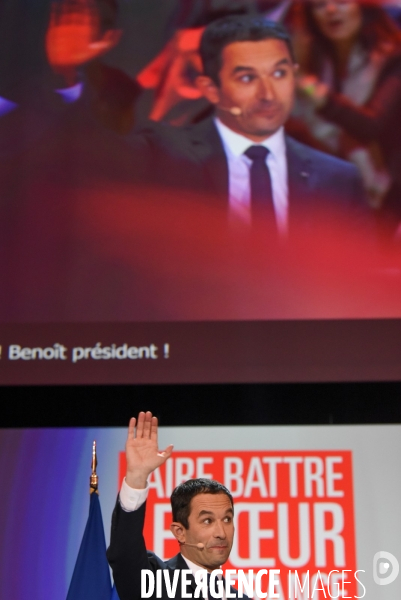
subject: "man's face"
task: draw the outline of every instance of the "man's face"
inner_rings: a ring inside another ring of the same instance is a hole
[[[203,550],[190,546],[182,545],[181,550],[182,554],[190,560],[206,569],[211,570],[218,568],[227,561],[232,547],[234,533],[233,516],[233,510],[229,497],[223,493],[216,494],[200,493],[193,498],[190,505],[189,528],[184,530],[185,542],[189,544],[196,544],[201,543],[205,546]]]
[[[219,74],[220,85],[209,89],[209,99],[216,104],[216,111],[222,122],[235,131],[244,135],[255,141],[259,141],[272,135],[285,123],[293,107],[295,91],[295,78],[296,66],[293,62],[287,45],[283,40],[269,39],[261,41],[243,41],[231,43],[224,48],[222,54],[222,67]],[[237,108],[242,112],[237,116],[231,114],[228,109]]]

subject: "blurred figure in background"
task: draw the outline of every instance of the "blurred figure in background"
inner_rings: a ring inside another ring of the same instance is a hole
[[[134,115],[132,107],[142,90],[137,82],[119,69],[110,66],[100,59],[118,44],[123,32],[115,27],[118,10],[117,0],[63,0],[52,3],[50,20],[46,34],[46,52],[48,61],[55,73],[63,77],[68,90],[72,93],[74,89],[82,89],[84,85],[90,88],[89,101],[91,109],[101,124],[120,133],[127,133],[134,125]]]
[[[102,0],[103,8],[94,0],[70,0],[51,5],[47,0],[37,0],[35,8],[25,0],[9,0],[11,8],[18,4],[15,20],[8,36],[0,39],[0,48],[7,44],[14,51],[9,58],[15,64],[16,74],[0,72],[0,105],[7,107],[0,119],[0,312],[2,320],[28,320],[66,318],[70,310],[81,305],[98,305],[114,305],[113,297],[128,278],[124,267],[101,255],[91,242],[90,224],[86,224],[81,214],[83,199],[93,190],[129,185],[135,156],[121,137],[99,125],[99,119],[93,118],[93,111],[105,97],[101,86],[92,94],[86,72],[89,67],[101,72],[95,63],[118,42],[119,36],[112,19],[106,20],[107,9],[114,0]],[[24,25],[24,8],[31,8],[32,25],[18,28],[18,16]],[[118,280],[114,289],[108,282]]]
[[[296,3],[292,9],[291,26],[295,39],[298,59],[301,69],[299,84],[301,94],[294,117],[300,119],[318,147],[354,162],[360,170],[371,208],[376,210],[381,233],[388,238],[393,236],[401,219],[401,137],[398,130],[401,114],[401,35],[397,26],[381,6],[369,0],[358,2],[347,0],[310,0]]]

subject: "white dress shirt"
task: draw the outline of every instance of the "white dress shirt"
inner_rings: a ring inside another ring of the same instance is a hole
[[[283,127],[258,145],[244,136],[235,132],[222,123],[219,119],[215,118],[214,122],[220,135],[227,158],[229,174],[229,205],[230,215],[234,220],[238,220],[251,224],[251,204],[250,169],[252,162],[244,153],[250,146],[261,145],[269,150],[266,161],[270,174],[272,185],[272,192],[277,228],[280,235],[285,237],[288,230],[288,174],[285,139]]]
[[[138,509],[143,505],[147,498],[148,494],[148,485],[143,489],[136,489],[131,487],[126,483],[126,479],[124,477],[120,491],[119,497],[121,508],[126,512],[132,512]]]
[[[146,500],[148,495],[148,486],[143,489],[135,489],[130,487],[126,482],[125,477],[120,490],[120,504],[123,510],[127,512],[131,512],[140,508]],[[195,578],[195,573],[200,570],[204,571],[204,568],[194,563],[182,555],[183,558],[187,564]],[[223,592],[222,600],[226,600],[225,592]],[[217,575],[218,579],[222,579],[222,575]]]

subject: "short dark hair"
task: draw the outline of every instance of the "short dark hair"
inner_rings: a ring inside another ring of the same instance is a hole
[[[211,78],[219,86],[219,73],[222,66],[222,52],[225,46],[233,42],[246,41],[261,41],[269,39],[276,39],[281,40],[286,43],[292,59],[295,63],[295,55],[290,35],[284,26],[278,23],[268,20],[262,16],[253,16],[232,15],[216,20],[207,26],[202,36],[200,46],[200,53],[202,61],[204,74]]]
[[[189,526],[188,518],[190,513],[190,504],[192,499],[197,495],[202,493],[213,494],[225,494],[230,500],[232,506],[233,508],[233,499],[231,494],[225,486],[214,480],[199,478],[197,479],[192,479],[178,485],[174,490],[170,498],[172,510],[173,521],[181,523],[187,530]]]

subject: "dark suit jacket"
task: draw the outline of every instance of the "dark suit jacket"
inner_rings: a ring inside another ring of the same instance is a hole
[[[207,119],[197,124],[181,128],[162,123],[149,124],[147,128],[130,135],[127,140],[136,148],[138,177],[144,182],[156,182],[161,186],[168,186],[176,189],[191,190],[203,193],[206,201],[210,201],[223,207],[228,207],[228,192],[229,180],[228,165],[222,142],[212,119]],[[290,228],[295,222],[311,228],[316,222],[316,217],[326,210],[353,216],[364,210],[364,195],[360,176],[354,165],[311,148],[286,136],[289,189],[289,210]]]
[[[172,581],[172,575],[175,570],[188,570],[188,566],[180,553],[166,562],[163,561],[152,552],[146,550],[142,531],[144,522],[146,503],[137,510],[132,512],[126,512],[122,510],[118,498],[112,517],[112,521],[110,545],[107,551],[107,555],[113,574],[116,587],[120,600],[141,600],[141,569],[147,569],[155,572],[163,568],[171,571],[170,581]],[[195,580],[191,576],[191,583],[186,591],[193,594],[196,587]],[[178,580],[176,600],[181,600],[181,575]],[[163,600],[168,600],[167,592],[163,583],[162,596]],[[230,590],[237,595],[235,587]],[[247,595],[242,597],[247,600]]]

